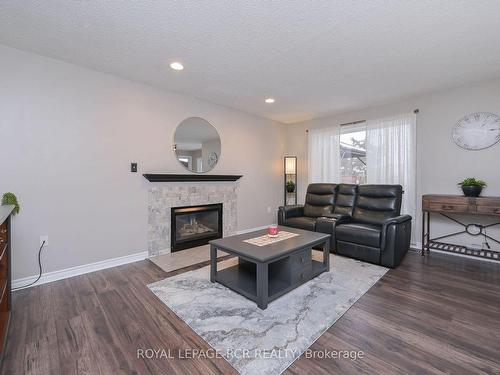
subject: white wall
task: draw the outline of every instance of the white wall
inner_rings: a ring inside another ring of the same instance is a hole
[[[40,235],[49,235],[49,244],[43,257],[44,271],[48,272],[107,259],[147,251],[147,183],[141,173],[185,173],[185,169],[176,161],[172,148],[173,133],[176,126],[187,117],[198,116],[205,118],[217,128],[221,137],[222,149],[220,162],[211,173],[245,175],[238,183],[238,230],[275,223],[276,209],[282,198],[282,161],[284,145],[284,125],[244,113],[191,98],[163,91],[83,68],[0,45],[0,179],[0,192],[11,191],[18,195],[23,211],[13,219],[13,279],[37,274],[36,258]],[[130,173],[130,162],[138,162],[139,174]],[[273,209],[267,214],[267,206]]]
[[[467,177],[477,177],[486,181],[489,186],[483,191],[484,195],[500,195],[500,176],[498,165],[500,161],[500,144],[481,151],[467,151],[455,145],[451,137],[452,127],[460,118],[469,113],[483,111],[500,114],[500,80],[493,80],[465,87],[417,97],[391,104],[379,106],[291,125],[286,128],[286,154],[298,156],[298,172],[299,182],[298,187],[299,201],[303,203],[307,184],[307,138],[306,129],[324,127],[334,124],[340,124],[354,121],[378,118],[419,109],[417,117],[417,193],[418,211],[416,221],[418,242],[421,237],[421,195],[429,193],[462,194],[456,183]],[[442,234],[451,229],[452,231],[460,228],[438,219],[435,234]],[[464,238],[465,243],[478,243],[478,239]],[[496,233],[500,238],[500,230],[489,230],[489,234]],[[482,218],[487,222],[491,222],[493,218]]]

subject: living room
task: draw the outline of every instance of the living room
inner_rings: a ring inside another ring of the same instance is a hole
[[[250,374],[339,373],[500,373],[498,319],[500,300],[500,174],[494,171],[500,155],[500,52],[494,46],[500,34],[498,1],[244,2],[47,2],[6,0],[0,3],[0,129],[3,136],[0,221],[0,349],[2,374],[104,373]]]

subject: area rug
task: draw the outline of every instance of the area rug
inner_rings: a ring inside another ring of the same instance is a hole
[[[219,284],[209,282],[209,266],[174,276],[149,285],[150,290],[211,346],[217,354],[222,356],[240,373],[246,375],[273,375],[280,374],[332,325],[364,294],[387,272],[386,268],[339,256],[330,255],[330,271],[319,276],[269,304],[267,310],[260,310],[255,303]],[[220,263],[219,267],[225,267],[235,264],[235,258]]]

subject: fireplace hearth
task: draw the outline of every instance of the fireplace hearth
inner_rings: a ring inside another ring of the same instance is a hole
[[[217,204],[201,205],[197,206],[175,207],[171,207],[171,251],[174,252],[206,244],[211,240],[222,237],[222,202]]]

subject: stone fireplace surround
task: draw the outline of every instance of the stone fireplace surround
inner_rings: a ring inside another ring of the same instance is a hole
[[[150,187],[148,193],[148,257],[155,256],[171,252],[170,244],[171,236],[171,207],[193,206],[219,203],[223,203],[223,236],[227,236],[236,233],[237,223],[237,205],[236,184],[231,182],[203,183],[159,183]]]

